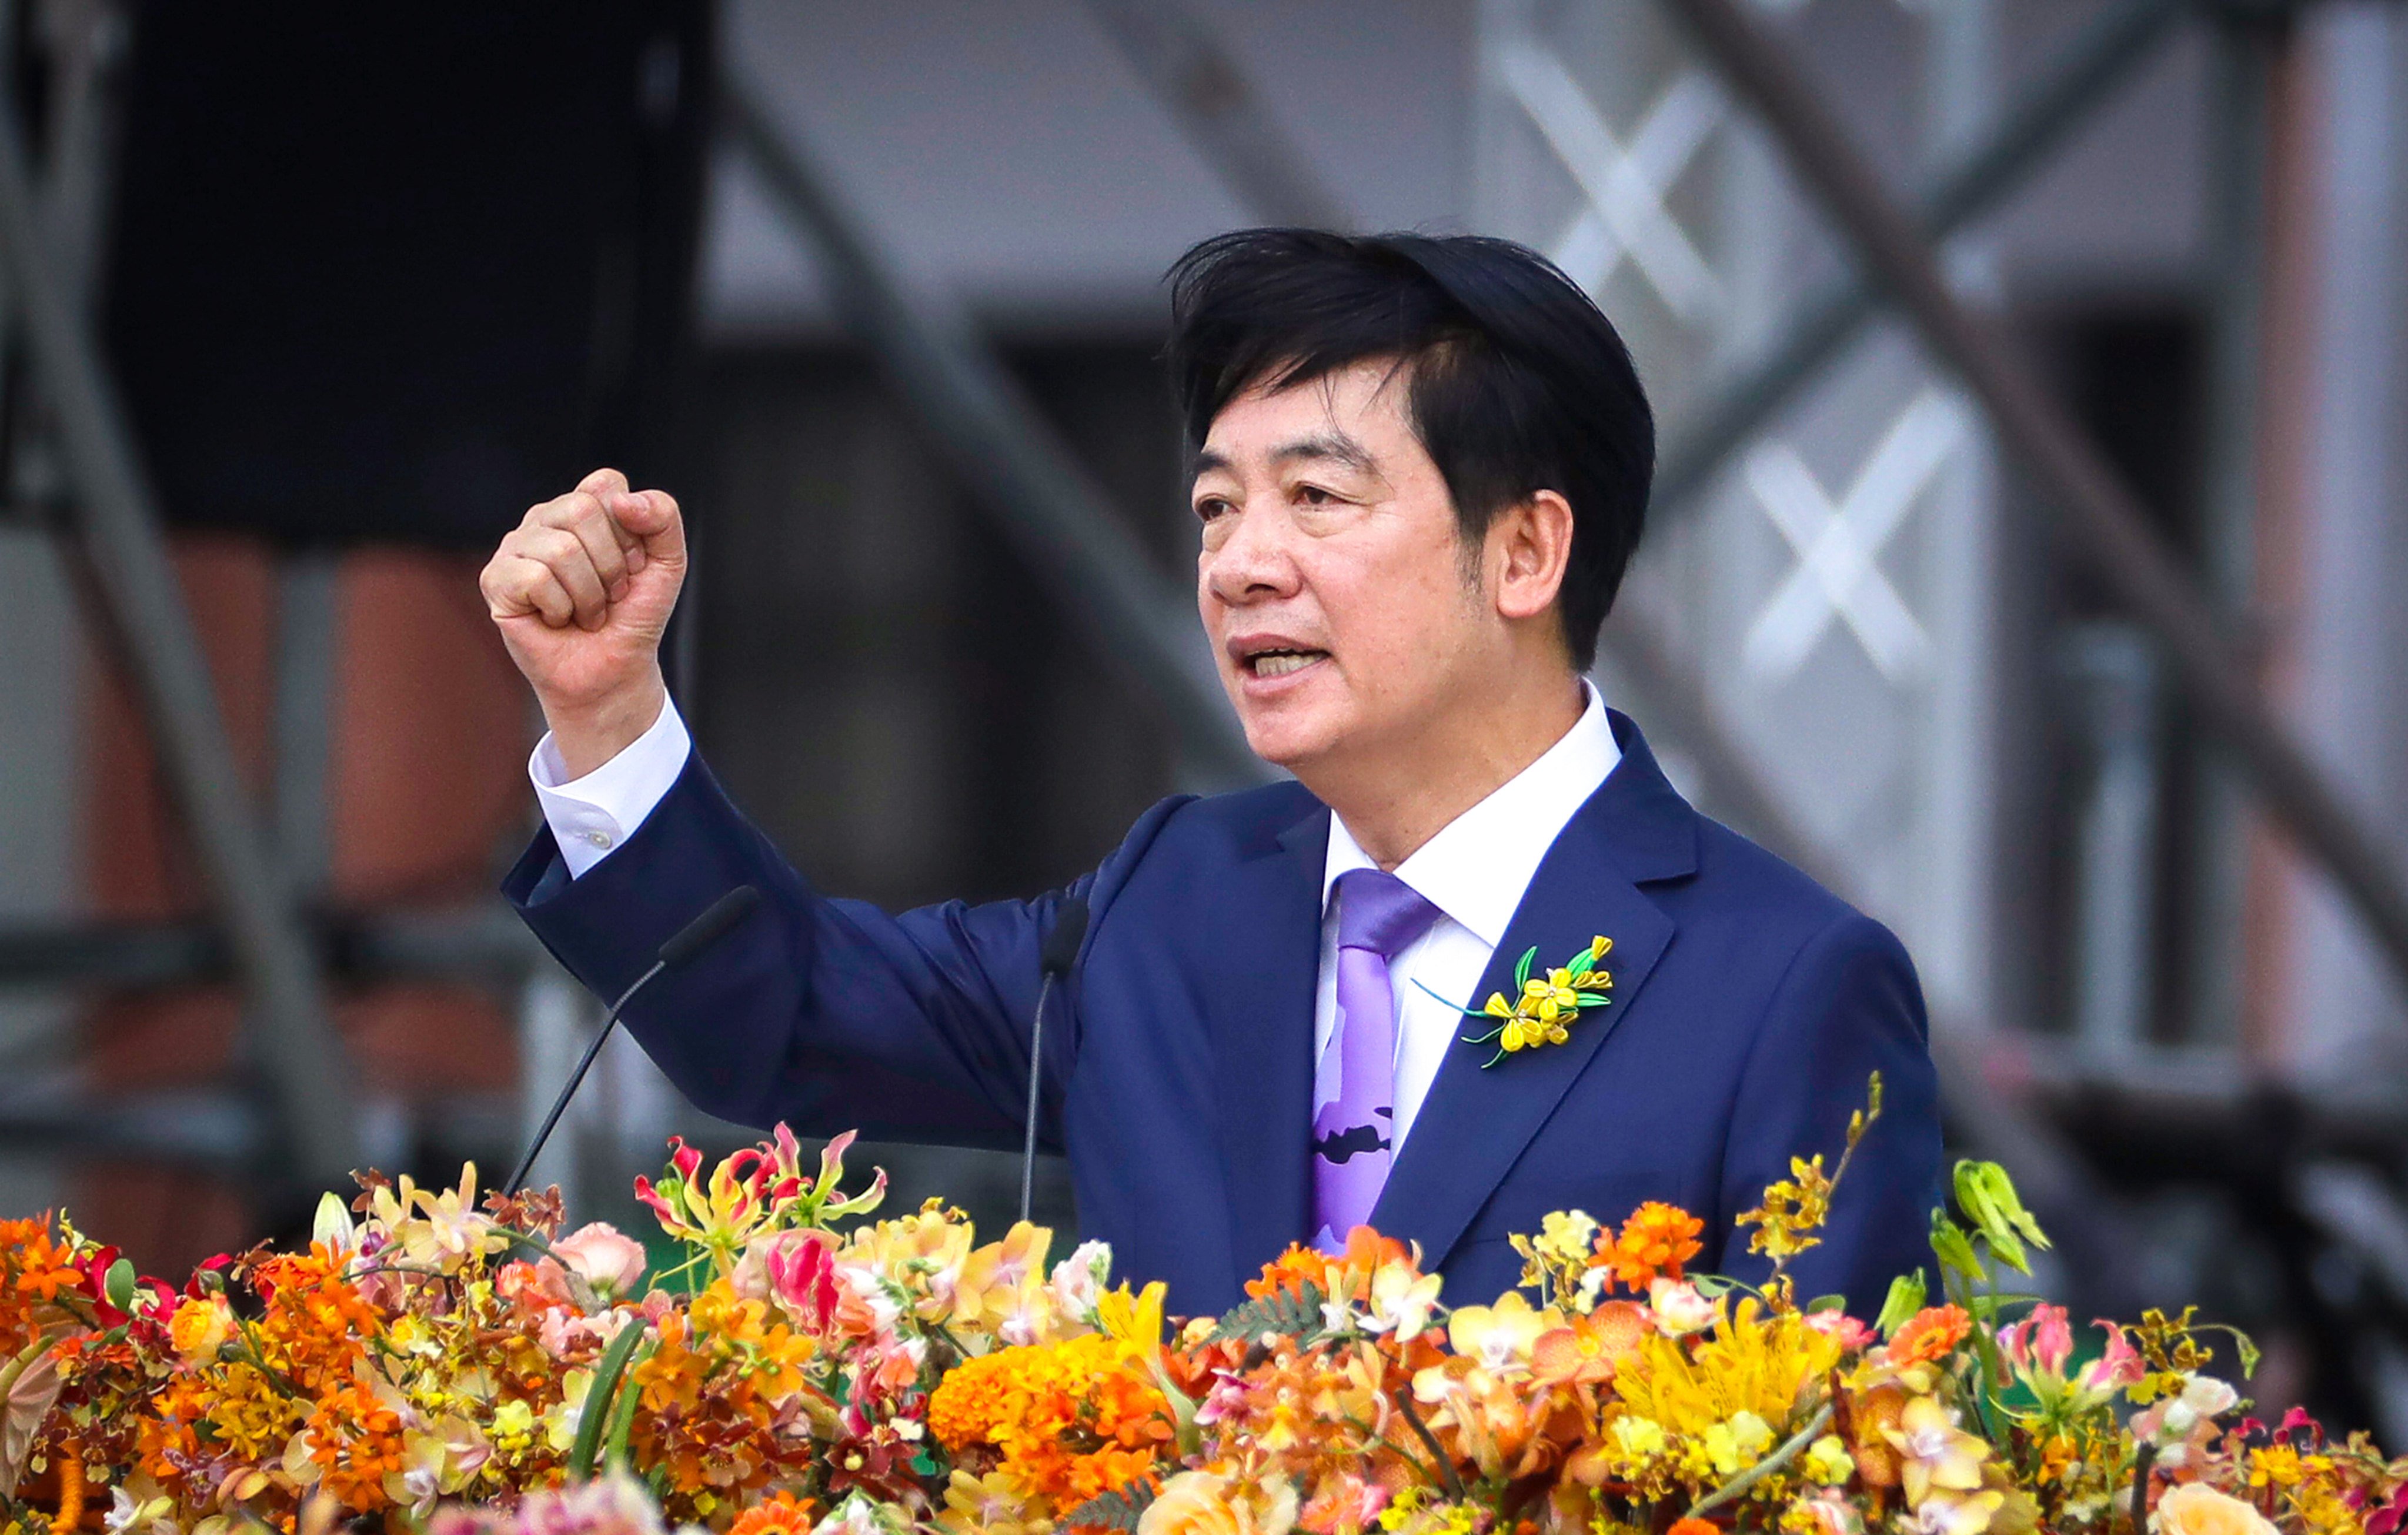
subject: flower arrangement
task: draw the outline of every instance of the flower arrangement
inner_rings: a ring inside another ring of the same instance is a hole
[[[602,1225],[565,1233],[557,1195],[478,1199],[472,1171],[448,1190],[367,1176],[351,1204],[328,1197],[307,1252],[257,1251],[207,1264],[180,1286],[146,1278],[58,1216],[0,1225],[0,1525],[7,1535],[228,1535],[378,1528],[445,1535],[660,1535],[683,1524],[727,1535],[2396,1535],[2408,1503],[2408,1466],[2294,1413],[2269,1428],[2214,1366],[2227,1345],[2245,1376],[2252,1351],[2184,1313],[2103,1327],[2104,1352],[2083,1362],[2066,1313],[2008,1290],[2044,1237],[1995,1165],[1958,1166],[1956,1216],[1934,1215],[1939,1295],[1901,1281],[1873,1321],[1796,1293],[1789,1262],[1813,1245],[1856,1143],[1879,1110],[1879,1082],[1835,1169],[1803,1157],[1741,1224],[1772,1272],[1756,1287],[1693,1272],[1703,1226],[1683,1210],[1648,1203],[1615,1226],[1568,1211],[1519,1241],[1524,1284],[1505,1296],[1449,1308],[1410,1248],[1360,1227],[1338,1255],[1294,1248],[1268,1266],[1227,1316],[1167,1322],[1161,1286],[1114,1285],[1097,1243],[1050,1263],[1050,1234],[1024,1223],[990,1243],[942,1204],[877,1219],[883,1178],[848,1193],[841,1136],[811,1164],[785,1131],[710,1169],[682,1143],[643,1198],[685,1258],[649,1276],[641,1246]]]

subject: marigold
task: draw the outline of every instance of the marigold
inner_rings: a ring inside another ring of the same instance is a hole
[[[1701,1252],[1702,1221],[1678,1207],[1655,1200],[1641,1204],[1625,1222],[1617,1238],[1600,1235],[1591,1265],[1610,1270],[1613,1280],[1635,1292],[1645,1292],[1656,1278],[1682,1279],[1684,1265]]]
[[[944,1378],[929,1399],[927,1423],[939,1442],[954,1452],[983,1443],[1001,1451],[1001,1470],[1020,1492],[1048,1498],[1064,1509],[1151,1477],[1174,1433],[1168,1404],[1148,1368],[1148,1348],[1096,1333],[1056,1343],[1007,1348],[966,1361]]]

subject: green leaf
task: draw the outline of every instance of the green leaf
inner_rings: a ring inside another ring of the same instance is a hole
[[[1145,1510],[1156,1499],[1157,1489],[1148,1482],[1140,1481],[1116,1491],[1106,1493],[1079,1505],[1065,1515],[1064,1524],[1069,1528],[1109,1530],[1133,1535]]]
[[[640,1404],[641,1393],[631,1381],[620,1391],[612,1404],[602,1453],[605,1465],[624,1469],[627,1459],[627,1447],[634,1417]],[[649,1357],[652,1347],[648,1342],[638,1357]],[[627,1330],[640,1331],[640,1324],[631,1323]],[[584,1423],[580,1417],[580,1431]]]
[[[1517,992],[1527,983],[1537,951],[1535,946],[1525,952],[1518,962],[1514,974],[1514,982]]]
[[[131,1260],[120,1257],[107,1270],[104,1282],[105,1293],[110,1304],[118,1310],[129,1312],[133,1309],[136,1298],[136,1272]]]
[[[1322,1308],[1326,1297],[1320,1287],[1307,1281],[1298,1291],[1279,1290],[1270,1295],[1252,1299],[1227,1313],[1217,1325],[1212,1341],[1254,1342],[1273,1334],[1303,1340],[1321,1329],[1324,1321]]]
[[[1574,957],[1567,968],[1570,976],[1575,979],[1583,977],[1589,973],[1595,963],[1595,957],[1589,951],[1584,950]]]
[[[1955,1191],[1958,1204],[1976,1231],[1985,1238],[2001,1260],[2020,1272],[2028,1272],[2023,1243],[2045,1250],[2050,1244],[2034,1218],[2022,1204],[2009,1173],[1997,1162],[1966,1159],[1958,1161],[1954,1172]]]
[[[644,1339],[646,1327],[639,1314],[631,1314],[604,1352],[588,1390],[566,1468],[568,1481],[579,1484],[591,1479],[618,1383],[632,1355]]]
[[[1923,1270],[1919,1268],[1911,1273],[1898,1276],[1893,1281],[1875,1324],[1876,1328],[1885,1339],[1894,1336],[1898,1329],[1925,1306],[1928,1291]]]
[[[1846,1300],[1845,1295],[1832,1294],[1818,1297],[1809,1301],[1803,1309],[1805,1313],[1812,1314],[1844,1311]]]
[[[1967,1233],[1942,1211],[1934,1210],[1930,1237],[1931,1246],[1943,1266],[1959,1273],[1971,1280],[1982,1280],[1985,1276],[1983,1267]]]

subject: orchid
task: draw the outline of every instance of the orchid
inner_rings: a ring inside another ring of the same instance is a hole
[[[81,1521],[85,1487],[106,1488],[108,1535],[234,1535],[252,1526],[314,1533],[351,1519],[436,1535],[666,1535],[678,1525],[744,1535],[2132,1535],[2133,1468],[2145,1450],[2157,1471],[2138,1486],[2147,1535],[2398,1535],[2408,1502],[2408,1461],[2385,1461],[2361,1435],[2332,1442],[2304,1415],[2229,1427],[2241,1388],[2216,1374],[2191,1312],[2105,1328],[2105,1354],[2081,1368],[2062,1307],[1999,1297],[1998,1270],[2044,1240],[2000,1171],[1959,1174],[1970,1227],[1943,1221],[1945,1296],[1896,1286],[1877,1327],[1821,1302],[1802,1307],[1780,1271],[1759,1290],[1686,1270],[1703,1249],[1703,1223],[1670,1205],[1645,1203],[1616,1226],[1566,1210],[1517,1242],[1528,1286],[1452,1306],[1417,1250],[1364,1227],[1338,1255],[1292,1246],[1246,1284],[1247,1301],[1221,1318],[1171,1319],[1162,1284],[1113,1280],[1110,1250],[1091,1241],[1048,1268],[1053,1234],[1025,1222],[988,1241],[941,1201],[878,1219],[883,1178],[847,1193],[840,1136],[812,1161],[783,1129],[714,1165],[681,1140],[642,1198],[688,1260],[648,1281],[641,1244],[598,1223],[566,1235],[554,1196],[476,1202],[473,1171],[449,1189],[368,1176],[356,1210],[322,1203],[308,1250],[215,1260],[180,1286],[149,1279],[60,1219],[0,1223],[0,1494],[57,1528]],[[1802,1155],[1748,1223],[1777,1258],[1813,1243],[1845,1168]]]

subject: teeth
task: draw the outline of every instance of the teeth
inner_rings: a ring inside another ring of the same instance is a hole
[[[1253,658],[1253,669],[1258,677],[1274,678],[1290,674],[1311,665],[1320,657],[1321,653],[1277,652],[1258,654]]]

